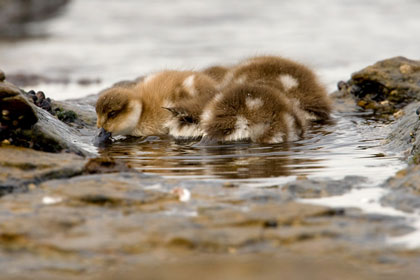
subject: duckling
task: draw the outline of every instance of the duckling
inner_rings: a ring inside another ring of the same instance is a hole
[[[216,65],[205,68],[201,72],[205,74],[214,80],[218,83],[220,83],[224,80],[226,75],[229,73],[230,69],[229,67],[217,65]]]
[[[305,66],[291,60],[275,56],[260,56],[247,59],[231,69],[229,74],[224,74],[224,79],[221,83],[225,85],[253,83],[273,87],[278,89],[284,93],[288,98],[292,99],[302,108],[306,118],[316,121],[324,121],[329,119],[329,115],[331,111],[331,102],[325,89],[318,80],[312,70]]]
[[[303,135],[306,125],[306,120],[303,113],[298,104],[289,98],[278,89],[260,84],[250,84],[243,84],[233,85],[227,88],[221,93],[216,95],[205,108],[201,117],[201,125],[205,134],[204,142],[225,141],[233,141],[248,140],[259,143],[278,143],[290,140],[294,140]]]
[[[134,84],[119,84],[102,92],[96,104],[97,126],[103,132],[98,135],[103,140],[112,135],[146,136],[171,134],[177,137],[195,137],[202,134],[195,120],[185,119],[179,117],[184,107],[188,107],[193,116],[201,113],[203,107],[217,91],[213,80],[202,73],[190,71],[171,71],[167,70],[150,75]]]

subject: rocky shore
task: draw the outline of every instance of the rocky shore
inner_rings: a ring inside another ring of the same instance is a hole
[[[3,278],[18,279],[34,278],[51,279],[112,279],[116,275],[134,279],[141,273],[144,277],[165,279],[218,278],[222,270],[233,279],[278,278],[279,273],[291,279],[324,279],[331,274],[341,279],[417,279],[420,265],[420,249],[393,245],[387,240],[411,233],[413,229],[403,217],[364,213],[358,208],[331,208],[303,203],[302,199],[335,196],[357,189],[365,182],[363,177],[347,177],[341,180],[300,178],[294,182],[265,188],[251,189],[225,183],[168,179],[155,175],[142,174],[126,164],[107,157],[99,157],[90,142],[95,132],[95,95],[83,99],[58,102],[49,100],[50,110],[41,109],[43,97],[26,92],[7,81],[7,75],[0,70],[0,266]],[[391,131],[384,146],[387,151],[403,155],[410,167],[393,175],[380,187],[388,191],[379,203],[409,213],[416,213],[420,208],[419,178],[420,138],[418,109],[420,105],[420,62],[398,57],[381,61],[354,74],[348,82],[339,82],[339,90],[332,95],[338,111],[369,111],[388,121]],[[191,198],[183,199],[184,194],[191,194]],[[186,278],[184,271],[191,273]]]

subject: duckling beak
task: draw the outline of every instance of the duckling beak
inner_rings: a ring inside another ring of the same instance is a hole
[[[97,147],[106,145],[112,143],[111,137],[112,135],[112,133],[107,131],[103,128],[100,128],[95,136],[94,140],[93,141],[93,145],[97,146]]]

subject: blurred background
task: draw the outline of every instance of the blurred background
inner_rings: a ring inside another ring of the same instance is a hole
[[[272,0],[215,0],[193,1],[189,0],[153,1],[125,0],[116,1],[106,0],[0,0],[0,68],[6,72],[7,77],[23,87],[43,89],[51,98],[62,99],[79,97],[92,93],[123,79],[130,79],[165,68],[188,69],[200,69],[209,65],[233,63],[243,58],[259,54],[277,54],[300,61],[314,68],[332,92],[338,80],[347,80],[351,73],[379,60],[399,55],[414,59],[420,59],[420,0],[316,0],[296,0],[292,1]]]

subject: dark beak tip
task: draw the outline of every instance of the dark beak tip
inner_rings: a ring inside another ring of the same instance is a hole
[[[112,143],[112,138],[111,140],[112,133],[107,131],[103,128],[100,128],[95,136],[93,140],[93,145],[98,147],[100,146],[104,146],[108,144]]]

